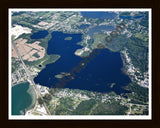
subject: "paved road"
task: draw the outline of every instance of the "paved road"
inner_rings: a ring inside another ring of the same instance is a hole
[[[33,87],[36,93],[38,99],[39,96],[42,100],[43,98],[40,93],[40,91],[35,84],[31,76],[30,75],[30,74],[21,56],[17,48],[16,47],[15,43],[12,41],[12,44],[17,54],[23,65],[23,67],[27,75],[29,81],[32,86],[33,84]],[[48,114],[51,115],[49,110],[48,109],[48,108],[45,103],[44,101],[43,105],[45,108]]]

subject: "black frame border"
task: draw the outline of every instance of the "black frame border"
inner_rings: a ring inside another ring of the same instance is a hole
[[[3,1],[1,5],[0,11],[1,21],[0,19],[1,25],[1,35],[0,33],[1,39],[0,46],[1,58],[0,62],[1,72],[1,87],[0,85],[1,103],[0,107],[1,123],[6,127],[13,128],[22,127],[26,128],[31,127],[40,127],[38,128],[45,127],[74,127],[78,128],[81,127],[93,127],[91,128],[98,127],[123,127],[152,128],[157,128],[160,124],[160,109],[159,111],[160,105],[160,81],[158,81],[160,70],[159,65],[158,67],[159,62],[158,55],[159,50],[158,49],[159,41],[158,32],[160,25],[158,24],[160,21],[160,3],[156,0],[134,0],[130,1],[124,0],[68,0],[70,1],[62,0],[47,0],[43,1],[41,0],[37,1],[27,0],[1,0]],[[152,120],[9,120],[8,113],[8,9],[11,8],[151,8],[152,10]]]

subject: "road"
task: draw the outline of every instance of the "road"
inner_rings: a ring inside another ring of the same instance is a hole
[[[129,105],[129,111],[128,115],[132,113],[132,107],[131,109],[132,105],[135,105],[139,107],[140,106],[145,107],[143,106],[148,106],[146,105],[138,104],[128,103]]]
[[[17,48],[16,47],[15,43],[12,41],[12,44],[18,56],[22,63],[24,69],[27,75],[28,79],[30,83],[30,85],[32,85],[36,93],[38,99],[39,96],[43,101],[43,98],[40,92],[40,91],[35,84],[32,77],[31,77],[29,72],[20,54]],[[50,111],[48,110],[48,106],[47,108],[45,101],[43,104],[43,105],[46,110],[46,113],[47,111],[48,115],[51,115]]]

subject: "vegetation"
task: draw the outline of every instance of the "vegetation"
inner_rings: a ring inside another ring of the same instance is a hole
[[[95,43],[91,44],[91,48],[93,49],[98,47],[96,46],[100,43],[104,43],[102,44],[107,45],[106,48],[108,48],[110,50],[115,52],[119,52],[127,43],[127,41],[129,41],[129,39],[127,39],[125,35],[120,35],[115,38],[112,38],[112,41],[110,43],[106,42],[105,38],[106,38],[107,35],[105,34],[94,34],[94,42]]]
[[[113,86],[117,84],[113,83],[109,86],[112,88],[115,87]]]
[[[51,101],[54,100],[54,102],[48,102],[47,104],[52,114],[61,115],[126,115],[129,110],[129,106],[127,106],[131,103],[133,104],[131,107],[132,111],[131,114],[136,115],[147,115],[148,113],[148,89],[140,86],[135,83],[132,83],[125,87],[126,90],[129,90],[129,93],[124,93],[123,96],[119,96],[114,92],[107,93],[107,94],[92,92],[84,90],[74,89],[63,89],[53,88],[49,90],[49,92],[52,96],[52,100],[48,99]],[[88,96],[84,99],[80,99],[79,94],[82,96]],[[61,94],[60,96],[56,94]],[[86,98],[89,97],[90,99]],[[65,94],[65,96],[62,95]]]
[[[127,110],[128,110],[128,107],[123,106],[121,105],[117,102],[112,102],[111,104],[109,103],[100,103],[93,111],[93,115],[125,115]]]
[[[63,40],[71,40],[73,38],[71,37],[67,37]]]
[[[127,50],[128,49],[127,51],[129,54],[130,59],[131,57],[132,63],[136,68],[140,68],[139,69],[142,74],[146,71],[148,70],[148,48],[144,46],[144,44],[142,40],[135,38],[131,38],[131,39],[126,45]]]
[[[58,55],[48,55],[46,54],[43,58],[36,61],[28,62],[30,61],[24,60],[24,62],[25,64],[31,66],[35,66],[37,68],[41,70],[41,69],[45,68],[46,65],[49,64],[53,63],[59,59],[61,57]],[[41,67],[38,66],[41,65]]]
[[[39,58],[40,57],[38,53],[33,54],[34,57]]]
[[[148,88],[141,87],[141,86],[133,82],[131,83],[127,86],[125,88],[130,91],[134,93],[130,93],[124,94],[129,98],[130,98],[132,103],[135,103],[140,104],[138,103],[143,104],[147,104],[148,103],[149,95]]]
[[[44,102],[44,100],[43,99],[39,97],[38,100],[38,102],[41,106]]]
[[[49,103],[52,98],[53,97],[49,94],[45,94],[45,96],[43,97],[44,103],[45,101],[48,105]]]
[[[104,34],[94,34],[93,39],[94,37],[94,42],[92,44],[90,39],[89,41],[89,44],[91,44],[91,48],[93,49],[97,48],[97,45],[101,42],[105,42],[106,44],[105,39],[106,35]]]
[[[89,99],[91,100],[82,101],[76,109],[74,110],[72,114],[75,115],[88,115],[91,111],[93,107],[96,103],[97,102],[93,99]]]
[[[112,51],[117,52],[118,52],[125,46],[126,46],[128,40],[130,40],[125,36],[127,35],[120,35],[114,38],[112,38],[112,40],[109,44],[108,42],[108,47],[107,48]],[[106,43],[106,42],[105,41],[105,43]]]
[[[60,98],[59,102],[60,100],[60,104],[57,106],[55,111],[57,112],[54,114],[59,115],[70,115],[73,108],[73,106],[74,102],[73,104],[74,100],[72,98],[69,97],[65,98]]]

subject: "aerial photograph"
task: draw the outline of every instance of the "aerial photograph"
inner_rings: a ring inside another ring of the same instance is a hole
[[[100,118],[107,119],[114,118],[119,119],[118,116],[131,119],[142,118],[149,118],[151,114],[151,55],[150,57],[151,48],[150,13],[151,9],[125,9],[127,10],[115,9],[44,9],[9,9],[9,84],[8,88],[9,92],[9,115],[10,119],[34,119],[41,119],[50,118],[57,119],[66,118],[75,119],[84,118]]]

